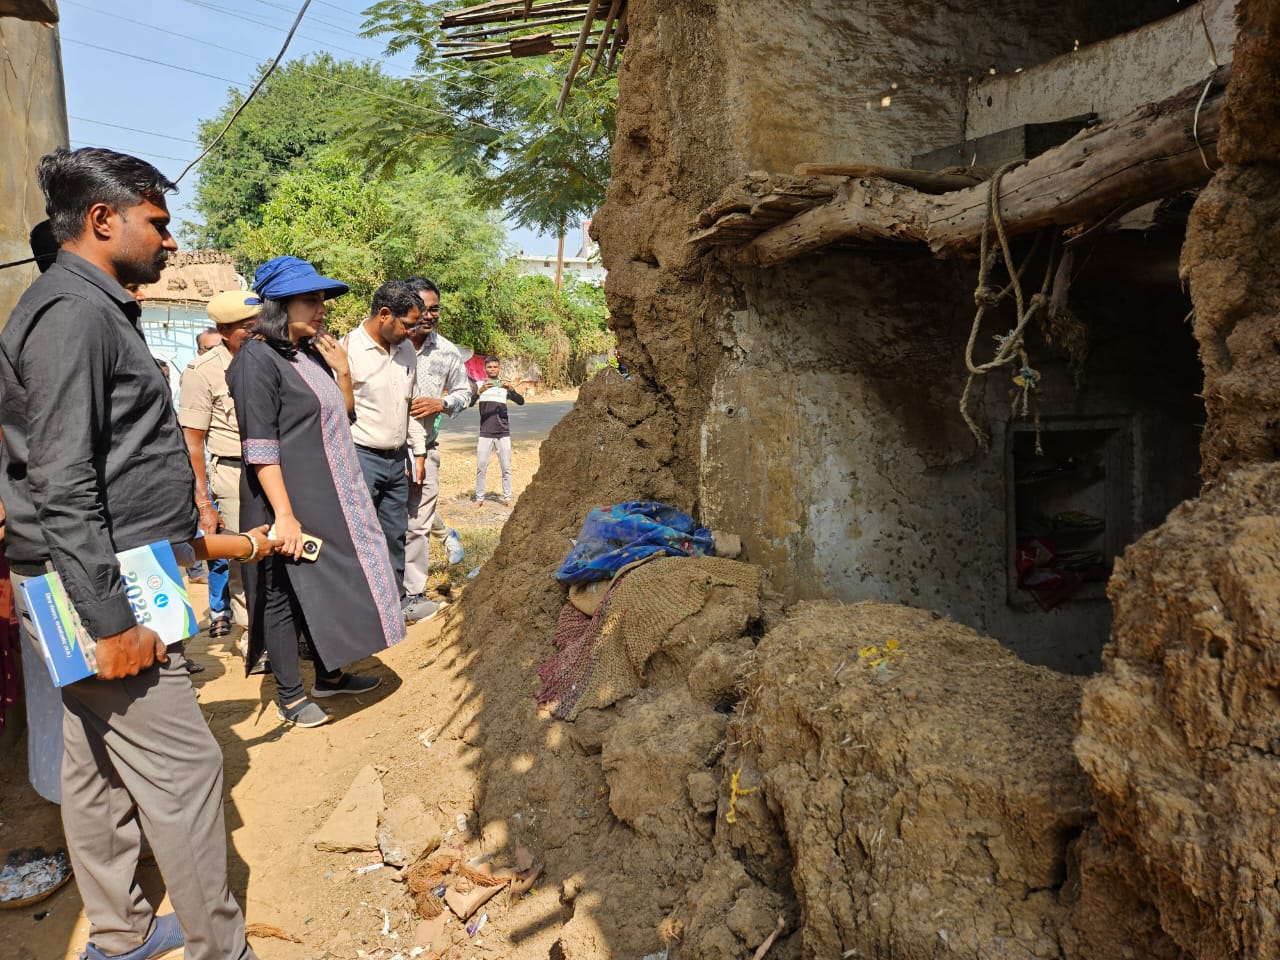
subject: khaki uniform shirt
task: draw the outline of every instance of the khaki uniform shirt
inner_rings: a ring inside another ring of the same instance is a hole
[[[182,427],[206,431],[206,450],[211,456],[241,458],[241,442],[234,404],[227,388],[225,373],[233,357],[224,345],[220,344],[194,360],[182,374],[180,390],[178,419]]]

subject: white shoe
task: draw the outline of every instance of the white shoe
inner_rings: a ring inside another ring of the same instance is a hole
[[[402,601],[402,614],[407,625],[430,619],[441,609],[441,605],[428,599],[422,593],[405,597]]]
[[[451,565],[461,563],[465,555],[465,550],[461,542],[458,534],[456,530],[449,528],[448,532],[444,540],[444,544],[448,561]]]

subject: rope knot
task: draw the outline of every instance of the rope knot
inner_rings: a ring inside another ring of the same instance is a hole
[[[975,289],[974,296],[975,304],[979,307],[994,307],[1000,302],[1000,291],[992,286],[980,285]]]

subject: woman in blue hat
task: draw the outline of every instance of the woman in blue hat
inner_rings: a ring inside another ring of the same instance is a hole
[[[299,638],[308,638],[319,658],[312,698],[364,693],[379,685],[380,678],[344,673],[340,668],[400,641],[405,635],[397,582],[390,562],[387,545],[361,473],[349,427],[354,401],[345,351],[323,328],[326,301],[349,291],[344,283],[322,276],[306,261],[285,255],[262,264],[255,273],[254,290],[262,300],[253,338],[244,344],[226,371],[239,423],[243,456],[241,524],[274,523],[279,553],[246,572],[250,646],[246,663],[255,665],[264,645],[276,680],[280,718],[300,726],[318,726],[332,717],[305,694],[298,663]],[[304,541],[303,533],[322,542]]]

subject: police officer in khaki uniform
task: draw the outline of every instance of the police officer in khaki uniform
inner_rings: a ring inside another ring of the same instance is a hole
[[[221,527],[238,528],[240,507],[241,445],[235,409],[226,384],[225,372],[235,354],[250,335],[261,303],[252,291],[230,291],[218,294],[209,301],[207,312],[222,337],[221,343],[196,358],[182,375],[178,418],[184,434],[196,480],[196,493],[201,529],[207,534],[217,532]],[[247,629],[248,619],[241,565],[231,560],[229,574],[232,617],[237,625]],[[242,651],[248,647],[242,636],[240,644]],[[206,452],[211,466],[206,472]]]

